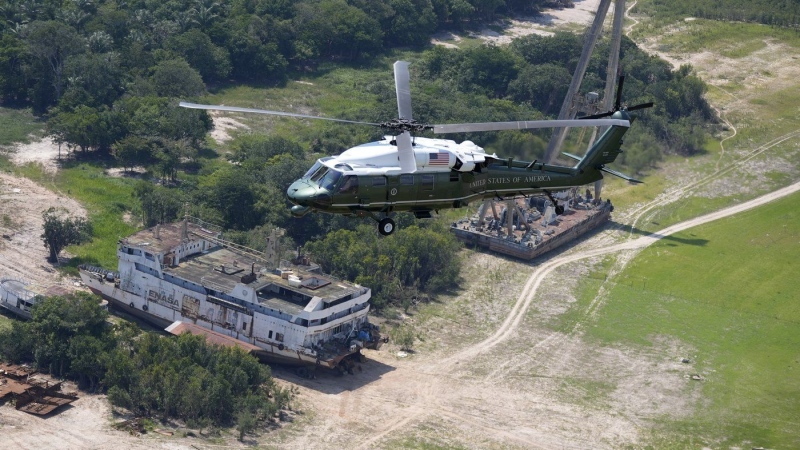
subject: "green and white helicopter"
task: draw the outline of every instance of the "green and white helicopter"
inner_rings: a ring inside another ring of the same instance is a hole
[[[430,218],[433,211],[461,207],[486,198],[501,198],[544,193],[557,205],[550,193],[592,183],[603,178],[603,173],[614,175],[634,183],[640,181],[605,167],[621,153],[622,140],[632,121],[627,111],[653,106],[649,103],[627,108],[620,106],[621,76],[614,110],[574,120],[553,120],[432,125],[419,123],[413,119],[411,103],[408,62],[399,61],[394,64],[394,72],[399,118],[385,123],[363,122],[257,109],[208,105],[181,102],[180,107],[275,115],[381,127],[391,133],[382,140],[363,144],[349,149],[339,155],[321,158],[302,177],[291,184],[287,191],[288,198],[294,205],[290,211],[297,218],[313,211],[374,218],[382,235],[390,235],[397,228],[392,217],[396,212],[410,211],[418,218]],[[470,141],[458,143],[452,140],[415,137],[411,134],[431,129],[435,134],[558,127],[583,127],[588,126],[609,126],[582,158],[564,153],[579,162],[573,167],[499,158]],[[563,212],[563,208],[557,207],[557,212]]]

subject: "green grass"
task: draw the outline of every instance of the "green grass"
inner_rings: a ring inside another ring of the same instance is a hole
[[[44,133],[44,122],[33,116],[30,110],[25,110],[5,108],[0,108],[0,146],[8,146],[18,142],[27,143],[31,142],[31,137],[38,138],[42,137]]]
[[[67,250],[76,256],[65,269],[69,273],[77,273],[77,264],[87,263],[113,269],[117,267],[116,249],[118,240],[134,232],[136,228],[123,221],[123,214],[133,208],[135,200],[132,196],[134,181],[124,178],[108,177],[103,172],[103,167],[82,163],[61,169],[56,175],[43,173],[40,166],[30,165],[22,166],[16,169],[16,173],[31,179],[56,192],[79,201],[87,210],[89,219],[94,227],[93,241],[77,246],[71,246]]]
[[[705,398],[699,401],[693,416],[679,421],[663,418],[651,437],[656,448],[681,448],[703,445],[717,448],[762,446],[768,448],[799,448],[800,439],[796,424],[800,422],[800,303],[796,302],[800,262],[800,193],[787,198],[739,215],[683,232],[662,240],[645,250],[620,274],[609,283],[609,300],[598,313],[596,322],[587,328],[587,338],[602,344],[649,346],[664,335],[677,340],[696,351],[696,368],[706,377],[702,391]],[[583,283],[578,309],[563,317],[558,327],[569,327],[592,299],[602,281],[590,279]]]

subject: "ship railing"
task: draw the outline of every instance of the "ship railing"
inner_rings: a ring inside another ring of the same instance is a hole
[[[206,277],[201,277],[201,284],[203,287],[210,288],[218,292],[226,293],[231,289],[228,287],[226,287],[209,279]]]
[[[15,290],[13,291],[6,289],[19,299],[21,300],[28,301],[32,300],[37,294],[30,289],[28,289],[33,287],[33,284],[23,279],[15,277],[5,277],[0,280],[0,284],[4,283],[7,281],[15,281],[23,286],[22,292]]]
[[[264,253],[254,249],[226,240],[222,238],[214,237],[204,234],[200,234],[193,231],[188,231],[193,234],[194,234],[203,239],[221,246],[224,248],[232,248],[239,252],[263,262],[267,262],[267,257]]]

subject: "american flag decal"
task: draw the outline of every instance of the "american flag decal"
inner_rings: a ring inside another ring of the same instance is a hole
[[[445,166],[449,165],[449,153],[447,152],[440,151],[437,153],[429,153],[429,166]]]

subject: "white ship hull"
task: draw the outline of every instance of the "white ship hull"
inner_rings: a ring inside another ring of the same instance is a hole
[[[273,334],[264,330],[286,330],[287,323],[232,304],[226,308],[210,302],[200,294],[165,282],[152,276],[142,276],[150,278],[143,283],[150,286],[147,297],[121,289],[119,284],[105,279],[102,275],[82,269],[80,275],[83,282],[92,292],[106,299],[119,310],[162,328],[166,328],[176,322],[180,321],[194,324],[256,346],[261,350],[252,352],[263,361],[300,366],[311,366],[335,368],[348,356],[360,354],[361,346],[352,346],[349,352],[340,353],[330,359],[322,357],[309,347],[281,343],[267,338]],[[355,316],[346,317],[348,321],[367,321],[368,306]],[[206,310],[214,312],[205,316],[198,312]],[[215,320],[220,317],[224,317],[224,321]],[[212,313],[215,318],[208,320]],[[160,295],[168,292],[173,295]]]

